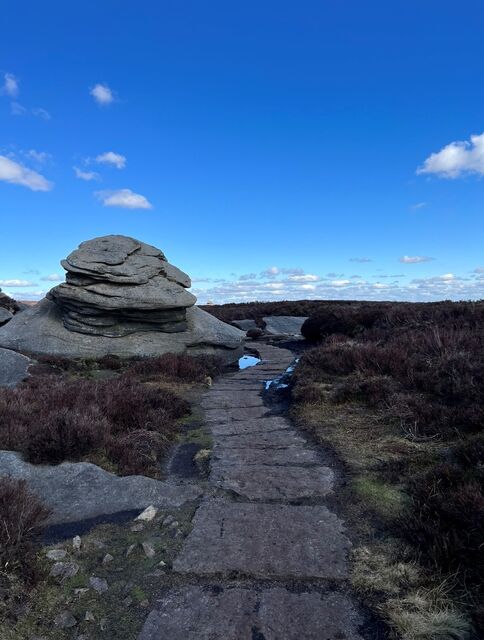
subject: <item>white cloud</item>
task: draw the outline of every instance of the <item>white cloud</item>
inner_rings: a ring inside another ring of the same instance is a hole
[[[40,152],[33,149],[31,149],[24,153],[26,157],[38,163],[39,164],[45,164],[51,157],[50,153],[44,152]]]
[[[64,276],[61,275],[56,273],[52,273],[52,274],[45,276],[41,278],[42,281],[53,282],[59,282],[64,280]]]
[[[406,255],[399,258],[399,262],[406,264],[417,264],[427,262],[434,260],[434,258],[427,256],[408,256]]]
[[[336,287],[343,287],[352,284],[351,281],[352,280],[344,279],[337,279],[339,280],[334,280],[330,282],[331,286]]]
[[[110,165],[115,167],[118,169],[123,169],[126,165],[126,157],[120,154],[110,151],[99,155],[95,158],[95,162],[102,164]]]
[[[9,73],[4,73],[4,83],[2,88],[1,93],[8,96],[12,98],[16,98],[19,93],[19,82],[17,78],[13,74]]]
[[[274,278],[280,273],[280,269],[276,266],[272,266],[261,272],[260,275],[261,277]]]
[[[371,259],[367,257],[354,257],[349,259],[350,262],[361,263],[367,263],[372,262],[372,259]]]
[[[45,177],[21,164],[10,159],[4,156],[0,155],[0,181],[21,185],[26,187],[34,191],[50,191],[53,187],[53,183],[48,181]]]
[[[484,274],[484,267],[478,267],[474,269],[473,273],[478,274]]]
[[[312,274],[302,274],[300,275],[293,275],[289,276],[289,280],[291,281],[298,282],[315,282],[319,280],[320,280],[319,276]]]
[[[418,202],[411,206],[411,209],[414,210],[418,210],[423,208],[427,206],[427,203],[425,202]]]
[[[484,175],[484,133],[477,135],[471,135],[470,141],[460,141],[452,142],[444,147],[439,151],[430,155],[425,161],[423,165],[417,169],[417,174],[434,174],[446,178],[455,178],[467,173]]]
[[[36,107],[31,109],[31,113],[36,117],[38,117],[46,121],[51,119],[51,115],[48,111],[44,109],[39,107]]]
[[[28,110],[23,106],[17,102],[12,102],[10,106],[10,109],[11,115],[18,116],[22,116],[27,114]]]
[[[30,281],[26,280],[18,279],[2,279],[4,280],[0,280],[0,286],[9,287],[28,287],[33,285],[34,283]]]
[[[119,189],[121,190],[109,191],[100,191],[95,194],[100,200],[104,206],[111,207],[118,207],[132,209],[153,209],[152,205],[145,196],[135,193],[129,189]]]
[[[87,181],[99,180],[100,178],[99,174],[95,172],[91,171],[84,171],[74,166],[73,169],[75,173],[76,177],[82,180]]]
[[[90,89],[89,93],[100,106],[106,106],[114,102],[114,96],[112,91],[108,85],[99,83]]]

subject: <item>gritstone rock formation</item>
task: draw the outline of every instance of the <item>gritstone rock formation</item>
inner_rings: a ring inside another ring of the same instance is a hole
[[[117,337],[140,331],[182,332],[187,330],[186,309],[194,305],[196,298],[185,289],[191,286],[190,277],[169,263],[161,251],[152,246],[124,236],[106,236],[84,242],[61,263],[67,272],[66,281],[50,291],[47,297],[55,302],[62,311],[64,325],[68,330],[94,335]]]
[[[54,287],[39,304],[13,317],[8,324],[0,329],[0,346],[31,354],[49,354],[67,357],[97,358],[109,354],[123,357],[160,355],[167,352],[210,353],[221,355],[227,362],[235,361],[242,354],[244,333],[194,306],[197,298],[186,289],[192,285],[189,276],[170,264],[159,249],[129,237],[113,235],[85,241],[60,264],[67,270],[66,282]]]

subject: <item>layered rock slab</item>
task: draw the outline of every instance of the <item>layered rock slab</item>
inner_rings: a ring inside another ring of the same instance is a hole
[[[238,359],[243,353],[243,333],[237,329],[220,321],[197,307],[190,307],[186,312],[187,330],[179,333],[166,333],[159,331],[139,332],[116,338],[90,335],[69,331],[62,322],[62,313],[58,306],[51,301],[45,299],[38,304],[15,316],[9,323],[0,329],[0,346],[35,355],[49,354],[69,358],[98,358],[110,354],[125,358],[136,356],[145,357],[155,357],[168,352],[198,355],[203,354],[211,354],[219,356],[228,363]]]
[[[200,575],[229,574],[234,571],[255,577],[296,577],[338,579],[347,577],[346,556],[351,544],[344,534],[343,522],[324,506],[293,506],[284,504],[234,503],[215,498],[205,500],[196,512],[193,522],[193,528],[173,566],[174,571],[185,574],[194,573]]]
[[[30,490],[37,494],[52,511],[48,524],[58,524],[78,521],[103,515],[133,510],[140,510],[152,505],[163,508],[178,507],[187,502],[197,499],[201,494],[201,489],[193,485],[155,480],[144,476],[133,476],[119,477],[105,471],[94,464],[82,462],[77,463],[65,462],[59,465],[34,465],[24,461],[18,452],[0,451],[0,475],[25,480]]]
[[[190,585],[170,592],[157,604],[157,608],[150,613],[138,640],[236,640],[252,640],[262,638],[269,640],[361,640],[358,630],[361,619],[353,604],[343,593],[294,592],[278,587],[257,590],[237,587],[215,588]]]

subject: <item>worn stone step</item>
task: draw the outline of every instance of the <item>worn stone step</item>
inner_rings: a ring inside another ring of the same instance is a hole
[[[302,437],[298,435],[291,429],[279,431],[267,431],[269,432],[260,431],[255,433],[218,436],[216,442],[218,448],[265,448],[269,447],[282,448],[293,446],[305,446],[306,442]]]
[[[231,491],[248,500],[281,500],[292,501],[307,498],[321,498],[326,496],[332,491],[334,476],[332,470],[326,467],[293,467],[289,468],[278,466],[253,466],[226,464],[216,460],[212,465],[210,480],[213,484],[224,490]]]
[[[217,442],[213,449],[212,458],[218,460],[227,465],[233,464],[250,466],[255,465],[283,465],[287,466],[296,465],[321,465],[320,460],[316,452],[306,447],[298,446],[292,446],[284,448],[232,448],[232,449],[220,446]]]
[[[226,435],[233,435],[253,433],[261,433],[270,432],[278,430],[293,430],[289,423],[284,417],[269,415],[262,419],[258,418],[248,419],[241,421],[227,421],[210,423],[209,427],[211,432],[214,437]]]
[[[233,503],[212,497],[204,501],[195,514],[192,530],[173,564],[174,572],[201,575],[241,573],[256,577],[289,577],[338,579],[347,577],[346,556],[351,544],[344,534],[343,522],[324,506],[299,506],[253,503]]]
[[[266,406],[261,406],[257,407],[243,407],[230,409],[228,408],[223,408],[205,409],[205,419],[208,423],[215,422],[224,422],[232,420],[236,421],[240,421],[252,418],[260,418],[265,416],[271,412]]]
[[[149,614],[138,640],[344,640],[362,640],[357,630],[362,621],[359,614],[347,596],[338,592],[324,593],[305,591],[296,593],[280,587],[276,587],[259,590],[249,588],[189,585],[169,592],[157,602],[157,607]]]

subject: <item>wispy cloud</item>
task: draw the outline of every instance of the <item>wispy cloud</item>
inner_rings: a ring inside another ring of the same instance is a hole
[[[34,285],[34,283],[30,281],[26,280],[18,279],[1,279],[0,282],[0,286],[11,287],[29,287]]]
[[[115,98],[113,92],[110,87],[106,84],[98,83],[91,88],[89,92],[96,102],[98,104],[102,106],[107,106],[114,102]]]
[[[33,116],[38,117],[44,120],[50,120],[51,116],[49,112],[45,109],[40,107],[35,107],[31,109],[31,112]]]
[[[129,189],[121,189],[112,191],[109,190],[96,192],[96,196],[102,203],[105,207],[117,207],[131,209],[153,209],[153,206],[145,196],[136,193]]]
[[[427,206],[427,202],[420,202],[413,204],[411,207],[412,210],[418,210],[426,207]]]
[[[118,169],[123,169],[126,165],[126,157],[120,154],[116,153],[112,151],[102,153],[95,158],[95,162],[101,164],[114,166]]]
[[[48,275],[41,278],[42,281],[53,282],[60,282],[64,280],[64,276],[60,274],[54,273]]]
[[[19,93],[19,81],[14,74],[8,73],[4,73],[4,81],[3,85],[1,89],[1,93],[11,98],[16,98]]]
[[[10,105],[10,111],[11,115],[18,116],[28,115],[28,110],[23,106],[17,102],[12,102]]]
[[[349,259],[350,262],[359,263],[367,263],[372,262],[372,259],[367,257],[354,257]]]
[[[54,185],[39,173],[22,165],[22,164],[4,156],[0,155],[0,180],[9,183],[24,186],[34,191],[51,191]]]
[[[45,152],[38,151],[34,149],[30,149],[24,153],[25,156],[40,165],[44,164],[50,160],[52,156],[49,153]]]
[[[444,147],[440,151],[431,154],[417,170],[417,174],[434,174],[441,177],[453,179],[465,174],[475,174],[484,175],[484,133],[477,135],[470,135],[470,141],[460,141],[452,142]]]
[[[27,116],[31,115],[42,119],[47,121],[51,119],[50,113],[46,110],[38,107],[30,109],[15,101],[11,103],[10,108],[11,115],[18,116]]]
[[[74,165],[73,169],[75,173],[76,177],[82,180],[87,181],[99,180],[100,178],[99,174],[93,171],[84,171],[75,166]]]
[[[417,264],[427,262],[434,260],[434,258],[427,256],[409,256],[405,255],[399,258],[399,262],[406,264]]]

